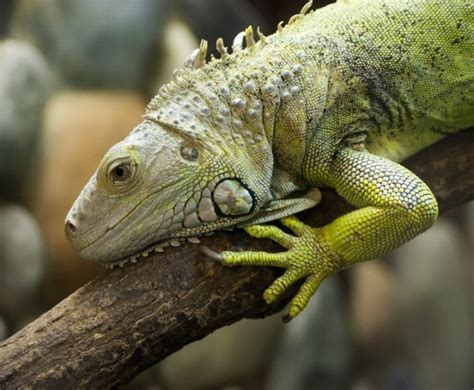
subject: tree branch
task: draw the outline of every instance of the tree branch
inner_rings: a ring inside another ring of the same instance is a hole
[[[126,383],[142,371],[191,342],[205,336],[216,329],[245,317],[262,317],[281,309],[288,300],[288,295],[273,306],[267,306],[261,298],[263,291],[282,271],[273,268],[243,267],[227,268],[205,258],[195,245],[190,244],[149,258],[140,262],[107,272],[84,286],[20,331],[0,344],[0,388],[88,388],[109,387]],[[430,147],[408,161],[406,165],[423,178],[437,195],[442,211],[472,200],[474,196],[474,132],[467,130]],[[240,231],[229,233],[224,231],[203,239],[204,244],[217,250],[247,248],[274,251],[279,248],[269,241],[252,239]],[[303,218],[314,226],[321,226],[351,208],[332,191],[326,190],[323,194],[323,202]]]

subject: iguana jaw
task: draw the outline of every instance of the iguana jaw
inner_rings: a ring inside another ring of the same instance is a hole
[[[82,244],[80,239],[75,239],[66,227],[66,233],[72,245],[78,252],[81,257],[101,262],[105,264],[119,264],[130,260],[134,261],[142,256],[146,257],[151,251],[162,252],[162,248],[179,246],[187,238],[194,238],[202,236],[214,231],[231,227],[250,219],[258,212],[258,208],[253,206],[252,210],[247,214],[241,217],[229,217],[219,216],[216,221],[201,223],[196,228],[184,228],[183,223],[166,225],[151,234],[144,233],[140,234],[134,234],[133,230],[135,230],[132,222],[135,218],[134,211],[127,215],[111,228],[106,230],[101,236],[86,244]],[[178,215],[184,215],[184,209],[176,209],[170,219],[170,221],[174,221],[182,219],[181,217],[175,218]],[[198,208],[193,212],[189,212],[188,216],[200,214]],[[126,243],[133,242],[133,245],[120,246],[118,242]],[[220,214],[215,205],[215,212]],[[71,212],[74,213],[74,205]],[[132,229],[131,235],[128,229]],[[143,224],[147,224],[145,220]]]

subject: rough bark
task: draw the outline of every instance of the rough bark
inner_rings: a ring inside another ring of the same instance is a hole
[[[205,258],[196,245],[190,244],[124,267],[109,271],[81,288],[29,325],[0,344],[0,388],[96,388],[111,387],[128,382],[139,373],[189,343],[205,336],[216,329],[245,317],[262,317],[281,309],[288,300],[288,296],[273,306],[266,306],[261,297],[263,291],[281,271],[276,269],[240,267],[229,269]],[[446,139],[413,157],[405,164],[429,183],[437,197],[442,211],[474,199],[474,131],[465,131]],[[221,232],[202,240],[206,245],[217,250],[244,248],[256,248],[273,251],[279,249],[270,241],[252,239],[241,232]],[[314,226],[320,226],[351,208],[333,192],[328,190],[323,193],[323,202],[303,218]]]

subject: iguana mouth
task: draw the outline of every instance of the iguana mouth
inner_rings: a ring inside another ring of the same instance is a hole
[[[142,251],[128,257],[124,259],[113,262],[108,263],[104,263],[104,266],[109,269],[112,269],[116,267],[122,267],[126,264],[130,262],[135,264],[141,258],[146,258],[152,253],[164,253],[166,247],[178,247],[187,242],[198,244],[202,241],[196,236],[191,237],[170,239],[167,239],[163,241],[159,241],[156,243],[148,247]],[[210,232],[201,235],[211,235],[215,232],[210,230]]]

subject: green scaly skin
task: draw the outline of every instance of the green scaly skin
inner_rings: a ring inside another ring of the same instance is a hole
[[[474,125],[474,37],[474,3],[470,0],[436,2],[429,0],[353,0],[331,5],[305,16],[308,6],[276,33],[255,43],[251,29],[245,30],[247,49],[236,48],[231,56],[219,45],[222,58],[205,63],[207,43],[203,42],[189,68],[177,71],[172,82],[162,88],[149,105],[145,119],[125,140],[111,148],[68,214],[66,228],[68,238],[82,256],[110,264],[127,258],[167,240],[194,236],[226,227],[244,226],[249,235],[273,240],[288,250],[280,253],[238,252],[209,253],[229,265],[270,265],[286,268],[286,272],[267,289],[264,296],[268,303],[275,301],[290,285],[305,277],[304,283],[290,304],[289,318],[295,317],[305,306],[324,278],[355,263],[383,256],[430,227],[438,216],[437,202],[427,185],[411,172],[397,163],[449,134]],[[333,188],[358,209],[321,228],[308,227],[293,216],[296,212],[315,206],[319,200],[318,187]],[[293,234],[286,233],[274,226],[261,224],[278,218]]]

